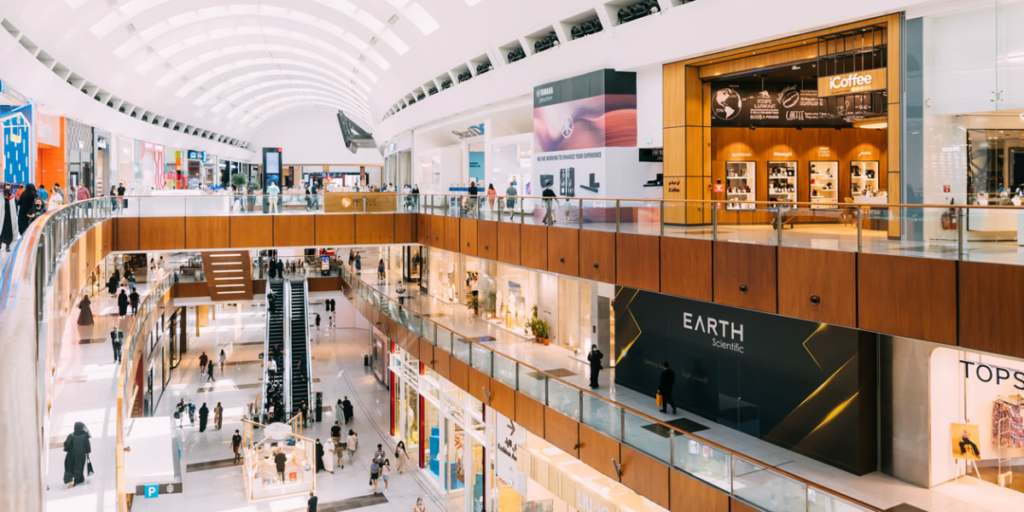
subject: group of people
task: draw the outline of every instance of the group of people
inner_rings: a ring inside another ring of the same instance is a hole
[[[186,399],[182,398],[175,408],[174,418],[180,421],[178,427],[182,428],[185,416],[187,415],[191,426],[195,426],[195,421],[197,414],[197,409],[194,402],[190,399],[186,402]],[[208,424],[210,410],[205,402],[198,408],[199,426],[199,432],[205,432]],[[216,430],[221,430],[223,422],[223,406],[219,401],[214,408],[214,424]]]
[[[203,351],[199,358],[199,368],[200,378],[206,377],[206,382],[217,381],[214,377],[214,361]],[[222,349],[218,356],[218,363],[222,376],[225,370],[227,357],[225,350]]]

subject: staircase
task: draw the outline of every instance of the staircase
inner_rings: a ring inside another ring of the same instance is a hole
[[[308,306],[306,280],[298,282],[289,282],[287,287],[290,298],[289,308],[291,375],[290,395],[291,399],[291,417],[298,413],[300,405],[305,401],[312,411],[313,405],[311,399],[310,361],[308,327]]]
[[[284,405],[285,390],[284,385],[284,370],[285,366],[284,357],[285,342],[284,303],[284,282],[279,280],[270,280],[267,285],[267,290],[273,290],[277,298],[277,306],[275,314],[269,312],[269,301],[266,306],[266,331],[264,353],[265,358],[263,387],[264,411],[269,406],[273,405],[275,411],[280,411],[281,415],[277,419],[283,418],[285,412]],[[278,371],[271,375],[268,369],[271,358],[276,361]],[[275,418],[268,418],[267,422],[273,422]]]
[[[243,301],[252,300],[254,292],[252,282],[252,274],[248,251],[229,251],[211,252],[205,251],[201,253],[204,271],[210,296],[213,301]]]

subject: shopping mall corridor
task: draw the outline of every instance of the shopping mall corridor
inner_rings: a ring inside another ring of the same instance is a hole
[[[154,500],[135,499],[134,511],[241,512],[305,510],[306,498],[301,496],[253,502],[247,502],[241,464],[234,464],[230,438],[236,429],[242,429],[242,413],[260,392],[262,373],[261,359],[264,331],[261,309],[255,301],[236,305],[219,304],[215,317],[195,338],[195,315],[189,314],[188,351],[173,371],[168,386],[159,397],[153,418],[166,420],[175,438],[166,448],[173,451],[180,441],[181,461],[175,468],[176,475],[183,473],[184,494],[168,494]],[[440,495],[419,469],[402,476],[393,471],[388,492],[374,496],[368,482],[370,460],[377,444],[383,444],[385,453],[393,453],[397,441],[388,436],[389,394],[362,364],[369,337],[366,329],[328,327],[323,302],[327,295],[321,293],[312,298],[310,310],[323,318],[319,332],[310,320],[313,362],[314,390],[324,392],[323,420],[305,431],[305,436],[330,442],[330,428],[335,420],[331,404],[348,395],[356,413],[350,426],[360,437],[355,463],[347,461],[344,469],[336,466],[333,474],[319,472],[317,484],[321,511],[357,508],[373,511],[412,510],[417,497],[423,497],[429,511],[457,512],[462,509],[461,500],[450,500]],[[113,420],[116,367],[111,364],[109,340],[80,346],[82,365],[61,367],[64,390],[58,397],[56,420],[62,426],[51,446],[48,509],[59,511],[97,511],[116,510],[113,480]],[[93,461],[97,474],[87,479],[87,484],[68,490],[59,486],[63,466],[62,439],[75,421],[85,421],[93,434]],[[193,426],[186,416],[179,430],[173,419],[174,405],[182,399],[194,401],[198,410],[205,403],[210,410],[209,423],[205,432],[199,432],[199,418]],[[213,383],[198,371],[198,359],[203,352],[215,360],[222,349],[228,357],[224,371],[216,368]],[[213,409],[220,402],[225,412],[222,429],[216,429]],[[132,419],[125,422],[131,440]],[[80,357],[67,350],[61,357]],[[344,300],[340,292],[330,295],[337,300]]]
[[[976,511],[1002,511],[1019,507],[1019,493],[1003,488],[993,488],[973,479],[961,479],[961,486],[945,485],[927,489],[911,485],[878,471],[860,477],[683,410],[679,409],[677,414],[661,413],[651,397],[614,383],[614,368],[600,372],[599,385],[593,392],[664,422],[690,420],[681,428],[690,429],[698,436],[764,463],[873,505],[883,510],[905,503],[930,512]],[[584,355],[578,356],[566,348],[537,344],[533,339],[510,331],[473,314],[465,305],[445,302],[420,291],[417,285],[406,286],[403,314],[419,314],[468,339],[475,340],[503,355],[550,373],[556,373],[560,379],[589,390],[589,368]],[[396,277],[389,277],[386,284],[376,284],[376,269],[367,270],[365,266],[359,276],[361,280],[397,302]],[[606,353],[605,368],[609,367]],[[986,492],[978,492],[983,485]]]

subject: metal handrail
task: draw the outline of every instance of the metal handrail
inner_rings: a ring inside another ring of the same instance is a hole
[[[681,434],[710,446],[733,457],[740,459],[779,475],[847,501],[874,512],[882,512],[882,509],[863,502],[838,491],[827,488],[821,485],[738,452],[648,415],[627,405],[617,402],[567,381],[548,372],[514,358],[482,343],[471,337],[462,335],[410,308],[409,303],[401,306],[404,310],[418,316],[421,322],[428,322],[434,325],[435,331],[434,340],[430,341],[432,345],[437,346],[436,331],[448,331],[453,337],[452,353],[454,349],[455,337],[461,338],[464,342],[483,348],[492,353],[492,362],[495,354],[520,366],[544,376],[548,381],[553,380],[582,393],[607,403],[612,406],[656,424],[677,434]],[[343,267],[341,271],[344,280],[355,278],[357,285],[348,284],[358,294],[357,286],[361,286],[379,295],[387,298],[389,308],[392,303],[397,304],[390,296],[359,278],[354,276]],[[548,406],[547,388],[543,405]],[[489,377],[493,377],[493,365]],[[371,305],[374,301],[368,301]],[[626,443],[624,439],[620,442]],[[669,464],[674,467],[674,463]]]
[[[282,360],[283,364],[282,372],[285,414],[285,417],[293,411],[292,396],[292,373],[291,369],[292,365],[291,334],[291,292],[290,287],[291,283],[289,279],[283,279],[282,300],[284,347],[284,352]]]
[[[265,302],[266,302],[265,313],[266,318],[265,325],[265,331],[264,352],[262,364],[263,383],[262,390],[263,403],[267,404],[268,390],[270,383],[268,367],[270,358],[272,357],[270,352],[269,338],[271,331],[271,319],[272,315],[270,311],[269,301],[266,298],[272,290],[271,283],[271,279],[267,278],[265,285]],[[257,417],[263,418],[263,416],[258,408],[260,400],[256,400],[254,406]]]
[[[311,334],[308,323],[309,321],[309,305],[308,278],[303,277],[304,314],[305,318],[303,319],[305,327],[306,338],[305,342],[306,346],[306,358],[307,356],[305,376],[307,380],[307,412],[312,418],[316,418],[313,412],[314,403],[312,399],[313,395],[312,384],[313,384],[312,375],[312,357]]]

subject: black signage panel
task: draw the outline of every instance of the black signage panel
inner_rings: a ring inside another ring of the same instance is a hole
[[[732,81],[713,82],[711,89],[711,114],[712,126],[729,127],[815,126],[840,127],[851,127],[853,121],[875,113],[885,112],[885,91],[823,99],[818,97],[816,80],[743,78]]]
[[[658,388],[662,362],[667,361],[675,373],[674,400],[678,406],[714,422],[735,429],[859,475],[876,470],[876,341],[872,333],[630,289],[620,289],[614,304],[616,319],[616,383],[650,396],[652,403]]]

